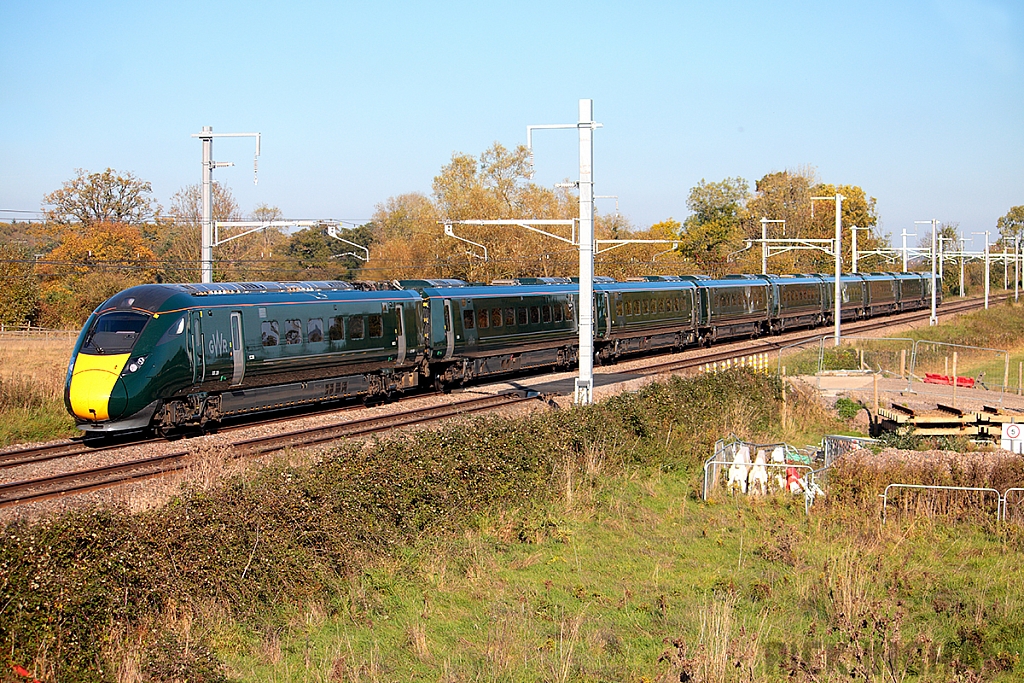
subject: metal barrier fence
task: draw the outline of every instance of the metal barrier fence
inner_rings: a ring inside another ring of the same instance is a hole
[[[993,357],[989,365],[1002,373],[1001,381],[990,379],[988,383],[983,382],[980,375],[976,380],[985,390],[991,390],[988,384],[999,389],[998,403],[1002,404],[1006,388],[1009,383],[1009,351],[1005,350],[926,340],[917,340],[914,344],[911,364],[909,389],[919,393],[939,395],[943,397],[955,395],[955,388],[951,383],[946,390],[942,384],[926,383],[921,375],[932,373],[949,377],[954,369],[949,366],[949,353],[959,349],[967,352],[962,359],[972,359],[976,365],[977,356],[989,354]],[[916,378],[918,386],[912,389]],[[956,374],[960,373],[961,368],[956,370]]]
[[[883,501],[882,520],[884,524],[887,520],[887,507],[889,499],[889,493],[891,489],[908,489],[942,491],[958,491],[970,493],[980,493],[983,500],[986,494],[995,494],[997,500],[996,515],[996,521],[1007,521],[1007,511],[1008,493],[1013,492],[1024,492],[1024,488],[1010,488],[1002,493],[996,489],[987,487],[971,487],[895,483],[887,486],[881,497]]]
[[[847,373],[867,375],[877,374],[884,377],[907,379],[909,389],[909,375],[907,361],[912,358],[915,340],[910,338],[890,337],[850,336],[842,337],[839,346],[832,346],[832,337],[821,338],[820,362],[816,373],[819,378],[823,375],[831,373]]]
[[[1012,492],[1017,493],[1024,493],[1024,488],[1014,487],[1004,491],[1002,497],[1002,519],[1004,522],[1008,521],[1009,494]],[[1019,505],[1020,500],[1016,501]]]
[[[829,474],[834,464],[844,454],[879,443],[876,439],[836,435],[824,436],[822,448],[824,457],[824,462],[822,467],[812,472],[814,480],[821,488],[827,487]]]

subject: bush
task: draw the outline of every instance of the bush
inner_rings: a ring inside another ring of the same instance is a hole
[[[242,621],[273,622],[282,612],[337,585],[372,558],[390,555],[425,536],[462,530],[476,514],[531,507],[558,494],[560,478],[566,471],[586,472],[588,454],[600,453],[607,472],[638,465],[697,470],[716,439],[730,429],[752,438],[775,423],[780,386],[775,379],[740,371],[650,385],[637,392],[618,396],[597,405],[515,419],[483,418],[361,446],[341,444],[311,468],[297,468],[278,463],[230,480],[213,491],[188,490],[162,509],[135,515],[108,509],[88,509],[34,524],[18,523],[0,529],[0,602],[10,605],[0,626],[3,648],[18,662],[28,662],[39,652],[48,652],[54,680],[100,681],[112,676],[104,661],[105,637],[113,627],[155,622],[168,607],[197,611],[209,602]],[[220,669],[205,645],[188,650],[195,661],[185,659],[170,634],[154,632],[145,644],[152,676],[173,678],[182,666],[202,666],[204,680],[219,680]]]

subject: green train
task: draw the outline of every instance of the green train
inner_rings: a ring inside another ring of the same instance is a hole
[[[65,404],[82,432],[103,434],[149,429],[165,434],[181,428],[201,428],[228,417],[350,398],[375,401],[427,385],[441,390],[480,379],[540,368],[570,369],[578,362],[579,287],[567,278],[534,278],[480,285],[454,280],[406,280],[371,289],[337,281],[143,285],[120,292],[99,306],[87,321],[73,349],[65,383]],[[744,276],[717,279],[689,276],[659,276],[626,283],[604,278],[594,284],[594,360],[608,364],[621,357],[831,323],[834,285],[828,276]],[[842,276],[842,318],[862,318],[928,306],[932,280],[917,273]]]

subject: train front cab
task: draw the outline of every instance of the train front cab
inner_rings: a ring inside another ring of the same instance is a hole
[[[74,347],[66,376],[64,396],[67,409],[75,418],[78,428],[87,433],[139,430],[147,427],[162,401],[163,392],[169,387],[187,386],[191,379],[186,342],[187,316],[181,312],[160,314],[141,307],[146,301],[169,298],[158,285],[126,290],[102,305],[88,320]]]

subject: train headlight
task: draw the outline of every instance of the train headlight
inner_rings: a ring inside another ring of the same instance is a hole
[[[129,363],[121,374],[124,376],[136,372],[144,365],[146,358],[145,356],[140,356]]]

